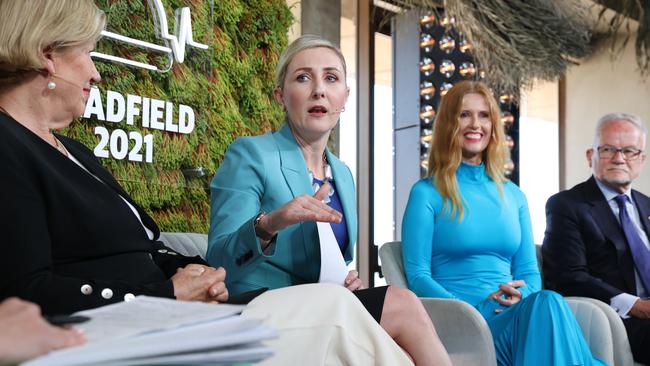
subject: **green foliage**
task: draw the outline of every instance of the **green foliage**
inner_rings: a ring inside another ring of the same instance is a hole
[[[118,124],[94,120],[83,120],[75,122],[63,132],[93,149],[100,140],[94,133],[95,126],[102,125],[110,131],[119,128],[128,131],[140,131],[142,135],[152,134],[154,138],[153,164],[130,162],[126,160],[100,159],[137,203],[150,213],[163,231],[207,232],[209,225],[209,182],[216,171],[230,143],[239,136],[260,134],[279,127],[284,114],[273,100],[273,74],[280,53],[287,46],[287,32],[292,20],[290,12],[284,0],[162,0],[166,9],[170,32],[174,31],[175,21],[174,10],[185,6],[191,9],[194,41],[210,45],[208,50],[187,47],[184,64],[173,63],[172,69],[165,73],[153,72],[112,63],[97,61],[96,65],[103,79],[99,86],[104,99],[107,90],[173,102],[175,106],[174,117],[176,122],[178,104],[190,105],[195,113],[196,129],[189,135],[166,132],[142,127],[140,118],[136,117],[134,125],[127,125],[125,121]],[[108,20],[107,30],[127,36],[157,44],[163,44],[154,31],[154,19],[147,0],[97,0],[98,6],[106,12]],[[168,56],[103,38],[98,44],[97,51],[155,65],[165,70],[169,64]],[[185,179],[181,169],[202,167],[206,176]],[[134,143],[130,141],[130,150]]]

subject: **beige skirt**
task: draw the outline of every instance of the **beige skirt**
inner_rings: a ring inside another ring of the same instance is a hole
[[[268,291],[254,299],[241,314],[246,317],[260,319],[278,331],[280,337],[266,342],[276,354],[259,365],[274,366],[307,365],[311,366],[330,365],[413,365],[407,355],[391,338],[366,310],[357,298],[348,290],[340,286],[329,284],[309,284]]]

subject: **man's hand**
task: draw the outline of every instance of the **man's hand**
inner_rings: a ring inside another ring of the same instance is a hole
[[[629,315],[636,318],[645,319],[650,319],[650,300],[646,300],[638,299],[634,304],[630,310]]]

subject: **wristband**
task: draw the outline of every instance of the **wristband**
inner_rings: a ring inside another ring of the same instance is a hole
[[[260,220],[268,214],[262,210],[256,217],[254,220],[254,225],[256,236],[264,241],[270,241],[275,235],[271,233],[270,233],[261,227],[259,226]]]

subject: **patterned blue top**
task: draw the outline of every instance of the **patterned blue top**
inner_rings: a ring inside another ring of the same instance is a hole
[[[327,202],[328,206],[329,206],[342,214],[342,219],[340,223],[330,223],[332,229],[335,237],[340,248],[342,253],[345,253],[348,245],[349,240],[348,236],[347,223],[343,214],[343,207],[337,191],[335,189],[333,194],[329,197],[331,201]],[[320,187],[325,182],[314,177],[311,184],[316,183]],[[331,183],[333,187],[335,182],[331,181]]]
[[[500,193],[495,183],[486,173],[483,165],[474,166],[462,162],[456,174],[464,209],[463,220],[449,216],[447,207],[443,210],[443,199],[428,177],[419,181],[412,188],[403,221],[402,237],[404,262],[409,288],[422,297],[458,298],[476,306],[490,293],[498,290],[498,285],[516,279],[525,281],[527,285],[519,289],[524,297],[541,289],[541,280],[537,264],[530,220],[526,198],[516,185],[508,181],[503,186],[503,194]]]

